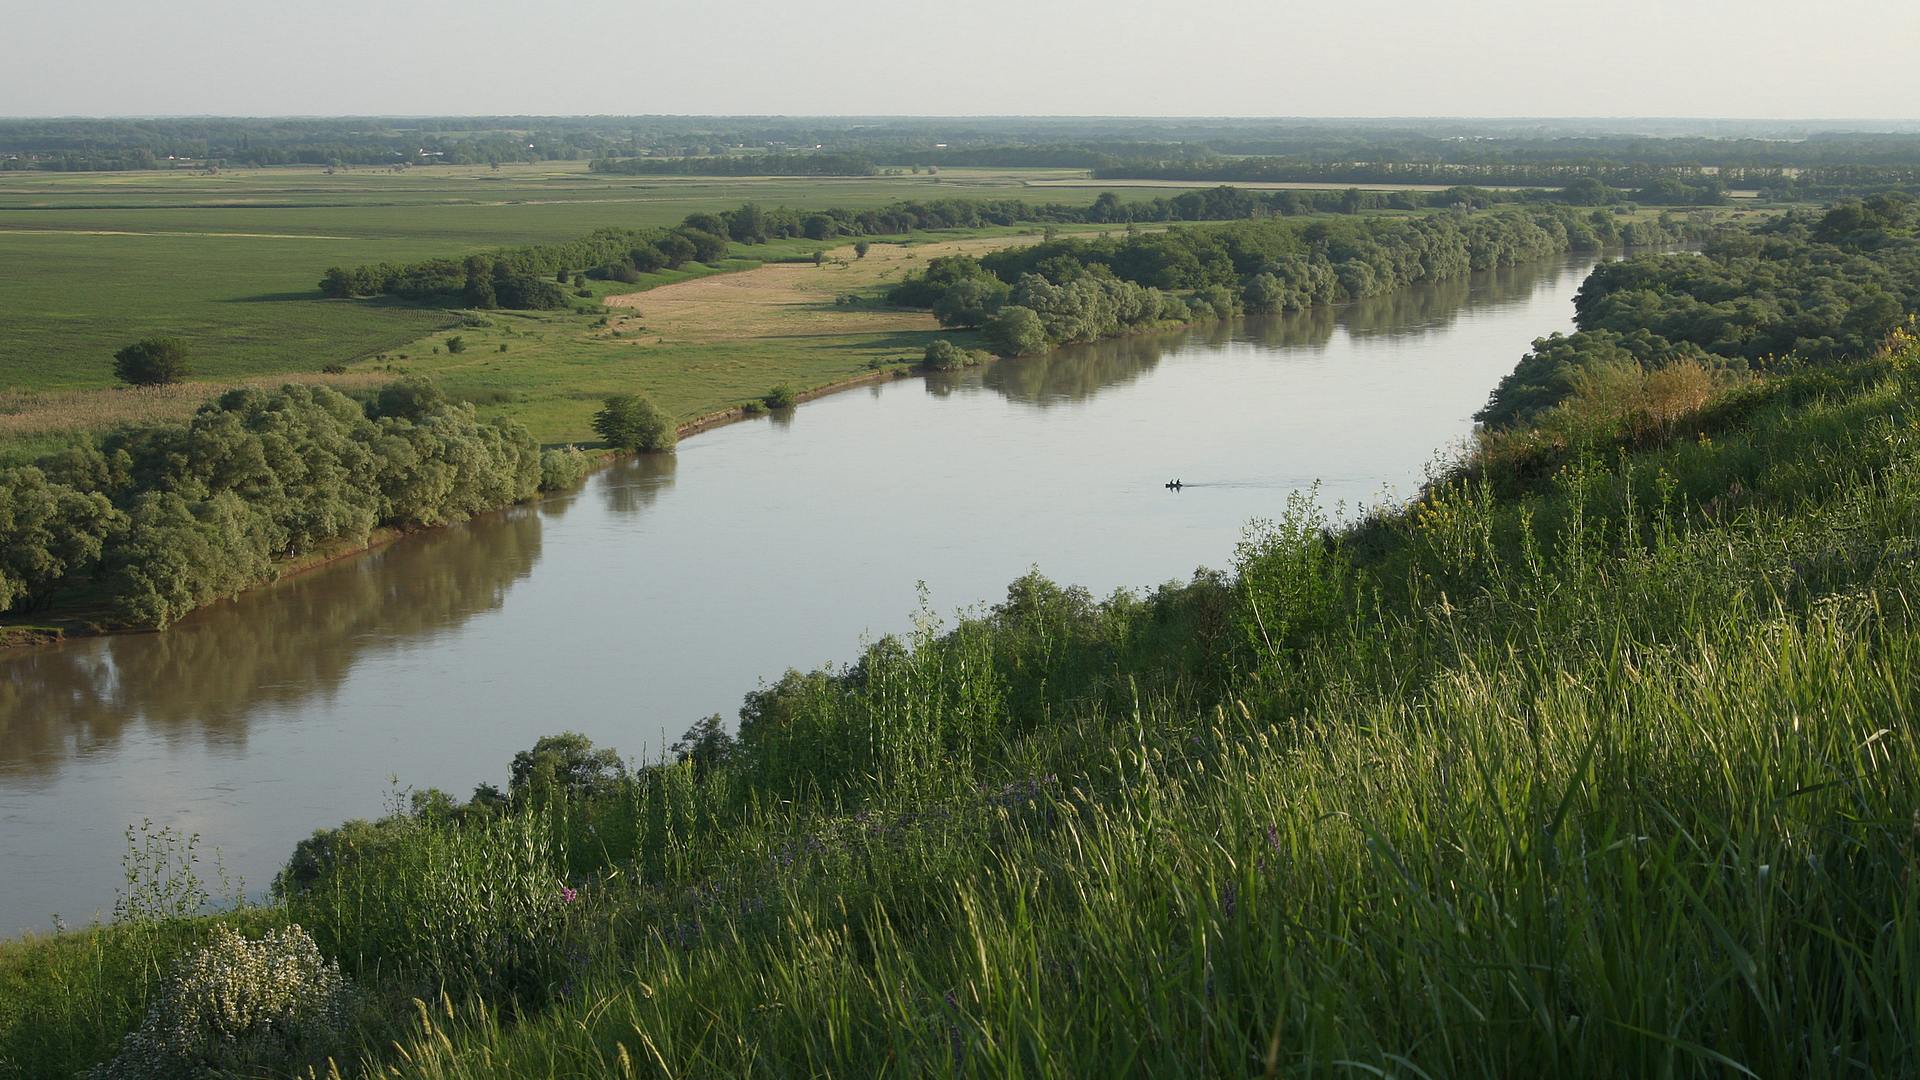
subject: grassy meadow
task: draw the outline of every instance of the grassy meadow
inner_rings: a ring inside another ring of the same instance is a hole
[[[670,271],[645,276],[680,280],[640,285],[591,282],[606,313],[485,312],[458,330],[467,348],[457,355],[444,352],[444,332],[401,346],[407,361],[374,361],[353,366],[349,372],[390,370],[429,375],[452,396],[475,403],[483,415],[511,415],[544,443],[594,441],[589,419],[606,395],[639,390],[669,413],[687,419],[759,398],[777,384],[805,390],[917,362],[929,341],[948,335],[928,313],[887,308],[879,298],[885,287],[940,256],[1039,241],[1038,229],[1007,228],[951,231],[873,243],[863,259],[844,241],[829,245],[806,241],[777,241],[750,249],[780,259],[824,248],[825,262],[775,262],[734,273],[694,277]],[[1061,232],[1089,231],[1086,226],[1067,226]]]
[[[460,321],[457,314],[399,304],[322,301],[315,285],[327,266],[414,260],[573,237],[603,226],[663,226],[696,211],[725,209],[746,202],[804,207],[879,205],[903,199],[1027,195],[1027,180],[1054,174],[977,170],[855,179],[601,177],[563,163],[482,168],[421,168],[397,174],[382,170],[260,169],[205,175],[178,173],[12,174],[0,178],[0,259],[14,269],[0,283],[0,457],[18,460],[55,448],[77,431],[153,414],[113,385],[111,353],[133,339],[165,333],[189,340],[202,393],[248,379],[311,378],[325,366],[432,349],[428,336]],[[770,259],[804,257],[820,244],[801,241],[755,246],[714,269],[740,270]],[[563,370],[519,371],[512,380],[479,379],[482,405],[509,400],[516,380],[543,386]],[[573,411],[559,408],[550,422],[534,409],[528,419],[551,438],[583,438]],[[772,366],[753,392],[816,369],[819,361],[799,358]],[[743,393],[728,383],[726,393],[711,398],[665,390],[694,414],[723,406]],[[685,279],[686,271],[658,274],[621,292]],[[859,364],[884,350],[865,348]],[[536,340],[561,336],[551,327]]]

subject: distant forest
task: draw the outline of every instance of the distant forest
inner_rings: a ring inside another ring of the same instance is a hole
[[[601,171],[638,174],[863,175],[876,168],[960,166],[1091,169],[1103,178],[1150,177],[1200,181],[1423,182],[1559,186],[1575,175],[1630,189],[1703,171],[1730,186],[1764,186],[1793,194],[1920,181],[1920,123],[1652,120],[1388,120],[1072,118],[469,117],[465,118],[300,118],[0,119],[0,169],[69,171],[263,166],[301,164],[350,167],[592,160]]]

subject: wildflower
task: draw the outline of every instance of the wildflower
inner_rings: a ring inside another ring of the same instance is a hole
[[[139,1080],[229,1070],[253,1071],[252,1067],[287,1059],[289,1055],[318,1050],[334,1042],[345,1028],[351,993],[336,963],[323,958],[312,938],[298,924],[251,941],[225,925],[216,926],[207,944],[179,961],[137,1029],[127,1035],[117,1055],[88,1074],[96,1080]]]
[[[577,901],[579,895],[578,890],[572,887],[562,884],[560,891],[560,897],[563,903],[567,904],[571,904]]]

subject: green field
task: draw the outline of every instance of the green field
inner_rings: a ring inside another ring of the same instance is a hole
[[[179,334],[194,343],[203,375],[218,378],[309,370],[394,347],[448,321],[443,313],[373,305],[316,303],[318,274],[330,265],[451,256],[475,250],[572,237],[602,226],[667,226],[690,213],[757,201],[767,205],[868,207],[906,198],[1021,195],[1021,178],[1000,172],[844,180],[794,179],[602,178],[568,167],[519,167],[326,174],[318,169],[262,170],[207,176],[158,173],[31,176],[0,181],[0,260],[13,269],[0,284],[0,388],[58,390],[111,385],[110,353],[121,344],[149,333]]]
[[[321,367],[399,351],[459,319],[446,311],[377,303],[323,301],[315,283],[328,266],[455,256],[477,250],[570,238],[603,226],[651,227],[675,224],[691,212],[740,206],[862,207],[915,198],[1036,197],[1025,181],[1071,174],[1056,171],[949,170],[941,174],[847,179],[601,177],[569,162],[555,165],[418,169],[398,174],[380,170],[262,169],[211,175],[155,173],[19,175],[0,179],[0,261],[12,269],[0,286],[0,457],[20,459],[57,446],[68,436],[34,420],[8,427],[24,411],[54,407],[83,430],[102,417],[143,418],[149,414],[126,401],[66,400],[66,394],[112,387],[111,354],[128,341],[154,334],[182,335],[194,347],[196,378],[213,386],[240,379],[317,373]],[[522,370],[510,379],[479,379],[477,402],[510,401],[518,380],[546,384],[558,372]],[[820,244],[801,241],[755,247],[719,269],[742,270],[761,259],[801,257]],[[770,369],[766,384],[814,370],[814,362]],[[544,427],[554,437],[579,437],[577,415]],[[702,411],[725,401],[669,393],[689,409]],[[685,273],[655,276],[648,285],[681,279]],[[850,359],[864,365],[871,351]]]

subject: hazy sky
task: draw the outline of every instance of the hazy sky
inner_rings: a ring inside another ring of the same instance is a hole
[[[0,19],[0,115],[309,114],[1033,114],[1130,115],[1912,117],[1920,114],[1920,2],[1911,0],[1621,0],[1587,4],[1558,0],[1193,0],[1149,3],[1130,0],[632,0],[544,4],[528,0],[8,0]]]

